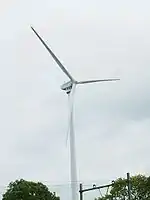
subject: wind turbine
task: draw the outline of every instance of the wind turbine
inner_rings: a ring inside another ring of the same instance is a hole
[[[76,81],[68,71],[62,64],[56,56],[44,41],[41,37],[35,30],[32,26],[31,28],[35,34],[39,39],[41,42],[45,47],[49,53],[50,54],[61,69],[67,76],[70,80],[62,85],[61,88],[63,90],[68,94],[69,100],[69,104],[70,108],[69,113],[69,124],[70,142],[70,157],[71,163],[70,161],[71,167],[70,165],[71,171],[70,169],[71,175],[71,186],[72,200],[78,200],[78,188],[77,177],[76,160],[75,141],[74,125],[73,120],[73,112],[74,96],[75,90],[77,85],[89,83],[103,82],[114,81],[121,80],[119,79],[102,79],[92,80],[80,81]]]

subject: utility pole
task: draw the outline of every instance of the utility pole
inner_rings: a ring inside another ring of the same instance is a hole
[[[98,190],[97,189],[99,190],[103,188],[108,188],[114,185],[114,182],[111,183],[113,184],[109,184],[100,186],[94,186],[94,184],[92,188],[89,188],[83,189],[83,186],[81,182],[80,185],[80,191],[79,189],[80,196],[80,200],[83,200],[83,193],[94,190]]]
[[[127,173],[127,180],[128,194],[128,200],[131,200],[131,184],[130,175],[131,174]]]
[[[80,191],[79,189],[80,196],[80,200],[83,200],[83,191],[82,193],[83,189],[82,183],[80,183]]]

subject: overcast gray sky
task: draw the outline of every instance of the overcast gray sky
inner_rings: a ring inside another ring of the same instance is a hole
[[[150,59],[149,55],[150,49],[150,14],[149,10],[150,4],[149,0],[142,1],[138,0],[115,1],[87,0],[77,1],[61,0],[28,0],[24,1],[14,0],[0,1],[0,52],[1,56],[0,63],[0,149],[0,192],[4,192],[4,188],[10,181],[20,178],[44,182],[62,195],[62,199],[68,198],[69,176],[69,147],[65,146],[68,118],[67,94],[60,90],[60,85],[68,80],[57,66],[33,33],[30,28],[30,24],[36,29],[63,62],[72,75],[78,80],[85,80],[91,78],[109,78],[121,77],[121,82],[89,85],[78,87],[75,100],[75,122],[77,155],[78,179],[86,184],[99,183],[106,183],[120,176],[125,176],[127,171],[133,174],[141,173],[149,174],[150,170],[149,152],[150,148],[149,142],[150,138]]]

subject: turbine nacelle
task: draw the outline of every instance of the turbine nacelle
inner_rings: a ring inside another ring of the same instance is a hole
[[[73,84],[73,82],[71,81],[67,81],[69,82],[64,83],[61,87],[62,90],[66,91],[66,92],[68,95],[71,91]]]

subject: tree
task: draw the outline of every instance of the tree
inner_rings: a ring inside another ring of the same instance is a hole
[[[5,194],[3,194],[3,196],[2,200],[60,200],[60,198],[55,195],[55,193],[50,192],[47,187],[43,184],[39,182],[37,183],[30,181],[26,181],[22,179],[20,180],[16,180],[15,182],[11,182],[8,187],[8,188]]]
[[[143,175],[139,175],[131,177],[131,200],[150,200],[150,177],[147,177]],[[127,180],[122,178],[120,178],[116,180],[109,193],[110,194],[105,195],[103,198],[99,197],[98,196],[97,200],[128,200],[128,195]]]

